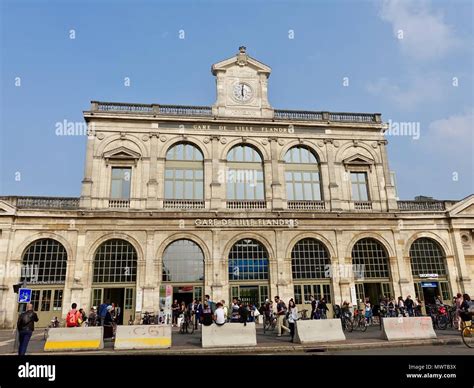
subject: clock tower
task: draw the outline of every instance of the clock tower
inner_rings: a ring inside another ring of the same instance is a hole
[[[269,77],[271,72],[271,68],[249,56],[246,52],[246,47],[241,46],[238,53],[234,56],[228,59],[212,65],[212,74],[216,76],[217,96],[216,102],[212,107],[213,115],[219,117],[241,117],[264,118],[273,118],[273,110],[268,101],[267,86]]]

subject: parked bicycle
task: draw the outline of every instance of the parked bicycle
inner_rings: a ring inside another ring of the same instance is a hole
[[[263,327],[264,333],[268,332],[269,331],[273,331],[275,328],[277,323],[277,319],[275,315],[273,314],[268,315],[270,316],[266,316],[264,322]]]
[[[352,323],[353,329],[359,330],[363,332],[367,331],[367,326],[368,326],[363,310],[355,310],[354,315],[354,317]]]
[[[185,315],[183,319],[181,321],[180,328],[179,332],[182,334],[186,334],[185,333],[189,334],[193,334],[194,332],[194,325],[190,316],[189,315]]]
[[[438,306],[439,305],[427,305],[426,307],[428,315],[432,318],[433,328],[437,328],[441,330],[445,330],[449,322],[449,314],[446,306],[442,305]]]
[[[141,320],[141,324],[145,325],[149,325],[156,324],[157,322],[157,317],[152,313],[146,311],[146,312],[143,313],[143,316]]]
[[[470,348],[474,348],[474,319],[471,319],[471,321],[461,321],[461,332],[462,340],[465,345]]]
[[[50,322],[50,323],[46,329],[45,327],[44,334],[44,340],[46,341],[49,335],[49,330],[52,328],[59,328],[60,326],[60,322],[57,317],[54,317]]]

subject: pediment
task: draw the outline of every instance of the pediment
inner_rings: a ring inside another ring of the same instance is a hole
[[[141,155],[138,153],[126,147],[122,146],[115,149],[105,152],[104,151],[103,157],[106,161],[107,165],[111,160],[114,161],[118,160],[123,161],[130,161],[135,163],[140,159]]]
[[[465,216],[470,217],[474,217],[474,193],[455,204],[449,211],[450,216],[456,216],[461,217]]]
[[[360,154],[356,154],[352,156],[343,160],[343,164],[350,165],[371,165],[375,162],[371,159],[366,157],[366,156]]]
[[[254,70],[259,73],[265,73],[269,75],[271,72],[271,68],[263,63],[249,56],[246,52],[245,47],[239,47],[239,53],[232,57],[212,65],[211,69],[214,76],[219,72],[225,72],[229,69],[235,67],[248,67]]]
[[[16,208],[12,205],[6,201],[2,200],[0,200],[0,216],[7,215],[14,215],[16,212]]]

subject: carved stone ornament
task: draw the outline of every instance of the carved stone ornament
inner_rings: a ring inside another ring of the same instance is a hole
[[[105,137],[106,136],[102,133],[97,133],[97,137],[99,140],[103,140]]]
[[[210,142],[210,138],[208,137],[204,137],[203,141],[206,145],[207,144]]]
[[[164,136],[160,136],[160,140],[161,142],[165,142],[167,139],[167,137],[163,135]]]
[[[222,144],[226,144],[227,143],[227,139],[225,137],[221,137],[220,139],[220,143]]]
[[[142,136],[142,141],[147,142],[149,138],[149,135],[146,135],[146,134]]]

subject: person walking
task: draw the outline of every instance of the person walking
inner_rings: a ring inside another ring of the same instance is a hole
[[[415,316],[414,315],[414,304],[413,300],[412,300],[410,295],[408,295],[404,303],[409,317]]]
[[[212,325],[213,321],[213,316],[211,308],[207,301],[205,301],[203,307],[203,313],[202,311],[201,321],[202,325],[207,326],[208,326]]]
[[[372,322],[372,315],[373,317],[372,307],[369,298],[366,298],[365,301],[364,306],[365,314],[366,326],[370,325]]]
[[[27,350],[28,345],[34,330],[34,323],[38,322],[39,318],[33,309],[33,305],[31,303],[27,303],[26,311],[19,316],[17,323],[17,326],[19,341],[18,355],[21,356],[25,355]]]
[[[201,301],[202,300],[197,300],[195,306],[194,310],[195,312],[195,321],[194,319],[195,330],[199,329],[198,328],[198,322],[200,325],[201,320],[201,316],[203,311],[203,307]]]
[[[239,316],[239,321],[240,323],[244,323],[244,326],[246,326],[248,320],[249,314],[249,310],[247,304],[243,302],[241,302],[238,312]]]
[[[311,309],[311,319],[315,319],[315,317],[317,306],[317,302],[313,295],[310,295]]]
[[[171,307],[172,311],[172,324],[175,328],[177,325],[177,320],[179,315],[180,309],[180,305],[179,305],[177,300],[175,298],[174,302]]]
[[[326,319],[327,317],[327,311],[329,311],[326,301],[324,297],[322,297],[318,303],[318,304],[317,308],[320,319]]]
[[[402,295],[398,299],[398,309],[399,313],[398,316],[404,317],[405,315],[405,306]]]
[[[104,325],[104,321],[107,313],[107,308],[109,304],[108,301],[106,301],[99,306],[98,313],[100,321],[100,326],[102,326]]]
[[[462,294],[461,293],[457,293],[456,297],[454,300],[455,311],[454,324],[454,328],[458,330],[461,330],[460,319],[461,306],[463,302]]]
[[[274,300],[277,306],[277,337],[281,337],[282,333],[282,329],[286,331],[286,332],[290,332],[290,329],[283,324],[287,310],[287,308],[285,304],[279,297],[280,296],[275,296]]]
[[[294,342],[295,328],[296,321],[298,320],[298,312],[297,307],[292,297],[289,301],[288,306],[289,311],[288,320],[290,332],[291,339],[290,342]]]

